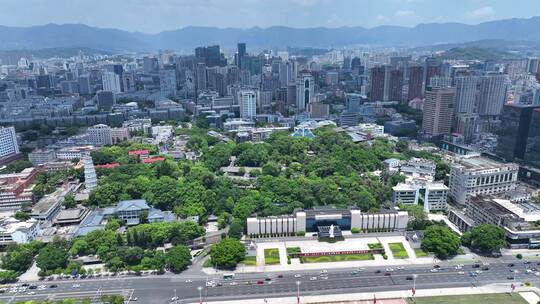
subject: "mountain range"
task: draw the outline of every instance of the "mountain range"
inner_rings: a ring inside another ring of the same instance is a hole
[[[443,23],[421,24],[414,27],[388,26],[381,26],[368,29],[363,27],[317,28],[293,28],[281,26],[275,26],[263,29],[256,27],[248,29],[205,27],[196,27],[192,26],[170,31],[165,31],[155,34],[132,32],[115,29],[93,27],[81,24],[52,24],[28,27],[16,27],[0,26],[0,50],[30,50],[48,48],[89,48],[117,52],[129,52],[152,51],[160,49],[190,50],[197,46],[218,44],[224,47],[235,47],[237,42],[245,42],[250,47],[256,48],[315,47],[337,47],[368,44],[373,45],[415,47],[442,44],[451,44],[481,40],[495,40],[540,42],[540,16],[528,18],[517,18],[486,22],[475,25],[470,25],[459,23]]]

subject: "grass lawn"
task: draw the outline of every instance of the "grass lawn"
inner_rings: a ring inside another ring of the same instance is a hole
[[[203,264],[203,267],[213,267],[211,259],[207,259]]]
[[[266,265],[271,265],[280,264],[279,248],[268,248],[264,250],[265,262]]]
[[[430,255],[428,254],[430,253],[426,252],[420,248],[414,248],[414,250],[417,258],[418,257],[426,257]]]
[[[247,266],[255,266],[256,264],[256,256],[247,256],[239,263],[242,264],[243,264]]]
[[[290,254],[301,253],[301,251],[300,247],[288,247],[286,248],[287,254]]]
[[[331,262],[350,261],[373,260],[374,258],[372,254],[345,254],[341,255],[324,256],[314,257],[303,257],[301,258],[304,263],[312,263]]]
[[[408,258],[408,255],[405,249],[403,244],[401,242],[399,243],[390,243],[388,244],[390,249],[391,250],[394,257],[394,258],[399,259],[404,259]]]
[[[368,243],[368,248],[371,249],[383,249],[383,245],[380,243],[370,243],[369,245]]]
[[[415,302],[410,301],[407,303],[424,304],[523,304],[528,303],[518,294],[514,294],[512,295],[504,293],[499,294],[491,294],[469,295],[450,296],[430,297],[417,297]]]

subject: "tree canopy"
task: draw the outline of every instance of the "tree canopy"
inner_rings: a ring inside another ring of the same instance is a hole
[[[424,232],[424,237],[421,245],[424,250],[429,252],[433,252],[438,258],[444,259],[457,254],[460,247],[460,239],[458,235],[457,235],[448,228],[444,226],[438,225],[432,225],[427,228]]]
[[[233,238],[225,238],[217,244],[212,245],[211,249],[210,254],[212,265],[215,265],[219,268],[231,268],[235,267],[238,263],[244,259],[246,253],[244,245],[237,239]]]
[[[469,231],[464,233],[462,237],[462,241],[463,245],[467,246],[474,250],[478,251],[484,254],[491,254],[498,251],[506,246],[505,233],[503,229],[494,225],[488,224],[482,224],[473,228]]]

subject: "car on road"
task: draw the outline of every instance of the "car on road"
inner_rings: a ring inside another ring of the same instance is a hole
[[[507,279],[510,280],[514,280],[514,276],[507,276]]]
[[[482,266],[482,270],[486,271],[490,269],[489,268],[488,266],[484,266],[483,268]]]
[[[458,274],[463,275],[466,273],[463,271],[459,271]]]
[[[310,280],[310,281],[314,281],[317,280],[317,277],[313,276],[315,277],[311,277]]]
[[[193,281],[189,279],[184,282],[186,283],[192,283]]]
[[[392,268],[386,268],[387,273],[388,272],[391,272],[395,270]]]
[[[355,270],[350,273],[350,274],[354,276],[359,274],[360,273],[356,270]]]
[[[436,268],[434,268],[429,271],[431,272],[436,272],[440,271]]]
[[[272,279],[270,277],[266,277],[265,280],[266,281],[271,281]]]
[[[376,270],[375,273],[381,273],[383,271],[379,270]]]
[[[514,263],[510,263],[506,266],[510,267],[514,267],[516,265]]]
[[[435,269],[441,268],[441,266],[437,264],[436,264],[432,267]]]
[[[472,267],[473,268],[480,268],[480,264],[476,263],[477,264],[473,264]]]
[[[296,278],[300,278],[303,276],[300,274],[295,274],[294,277]]]
[[[31,291],[26,294],[30,295],[34,295],[37,294],[33,291]]]
[[[42,290],[46,288],[46,285],[39,285],[38,288],[38,290]]]
[[[280,274],[276,277],[281,278],[283,278],[283,276],[284,275]]]
[[[237,282],[232,282],[228,285],[233,286],[234,286],[238,284]]]
[[[329,272],[326,270],[321,270],[320,272],[321,274],[325,274]]]
[[[320,278],[323,280],[328,280],[328,276],[321,276]]]
[[[30,289],[37,289],[37,286],[35,285],[31,285],[27,288]]]
[[[413,276],[408,276],[407,275],[406,280],[413,280]]]
[[[525,261],[522,263],[527,265],[532,263],[529,261]]]
[[[385,274],[383,275],[387,276],[391,276],[391,273],[389,272],[385,272]]]
[[[171,298],[171,302],[174,301],[178,301],[179,299],[180,298],[176,296]]]
[[[59,286],[56,284],[52,284],[48,287],[51,288],[56,288]]]
[[[264,281],[263,280],[259,280],[255,283],[257,283],[257,285],[263,285],[264,283]]]
[[[72,288],[78,288],[82,285],[78,284],[74,284],[73,283]]]

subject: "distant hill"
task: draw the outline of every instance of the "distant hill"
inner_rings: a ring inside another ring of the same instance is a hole
[[[476,25],[452,23],[421,24],[411,28],[396,26],[381,26],[369,29],[361,27],[320,28],[295,28],[276,26],[263,29],[256,27],[248,29],[204,27],[190,27],[153,34],[146,34],[112,29],[98,28],[80,24],[48,25],[28,27],[12,27],[0,26],[0,49],[7,50],[16,49],[75,48],[85,47],[94,49],[118,52],[123,51],[153,51],[159,49],[189,50],[197,46],[216,44],[231,48],[238,42],[245,42],[250,47],[256,48],[291,47],[304,47],[325,48],[358,45],[362,44],[403,46],[410,47],[440,44],[455,44],[473,41],[516,41],[540,43],[540,17],[532,17],[527,19],[510,19],[487,22]]]
[[[450,59],[473,60],[498,60],[502,59],[519,58],[515,55],[507,52],[500,51],[495,49],[488,48],[470,47],[463,48],[457,47],[458,48],[453,48],[444,52],[441,56],[444,59]]]

